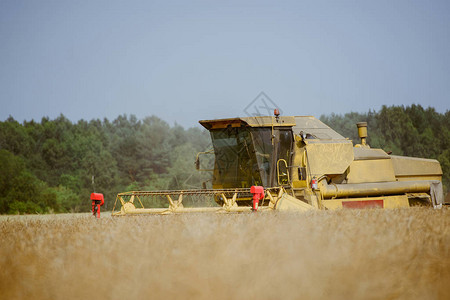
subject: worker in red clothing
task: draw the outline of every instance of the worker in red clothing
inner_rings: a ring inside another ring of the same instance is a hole
[[[264,199],[264,187],[260,186],[251,186],[250,192],[253,194],[253,204],[252,211],[255,212],[258,210],[259,202],[259,201]]]
[[[91,193],[92,207],[93,216],[95,216],[98,218],[100,218],[100,205],[101,207],[104,203],[104,198],[103,194],[99,193]]]

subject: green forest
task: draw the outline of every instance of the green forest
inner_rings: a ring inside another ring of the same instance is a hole
[[[0,214],[75,212],[90,211],[90,193],[94,191],[104,193],[107,210],[112,208],[117,193],[134,190],[201,188],[202,182],[207,181],[209,173],[195,171],[194,163],[197,152],[204,151],[211,147],[209,133],[198,127],[186,129],[176,124],[172,126],[155,116],[138,119],[134,116],[121,115],[111,122],[107,119],[86,121],[82,120],[74,123],[62,115],[53,120],[45,117],[39,122],[33,121],[18,122],[12,116],[0,124]],[[444,114],[436,112],[433,108],[424,108],[418,104],[410,106],[383,106],[380,111],[370,111],[366,113],[348,113],[344,115],[323,115],[319,118],[328,125],[346,137],[358,142],[356,122],[368,121],[368,142],[372,148],[381,148],[394,154],[439,159],[444,173],[444,189],[450,188],[450,110]]]

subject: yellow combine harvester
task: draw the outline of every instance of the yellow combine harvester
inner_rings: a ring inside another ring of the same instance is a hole
[[[428,205],[440,209],[444,201],[441,178],[442,170],[438,160],[390,155],[380,149],[373,149],[366,143],[367,133],[367,123],[361,121],[357,126],[361,142],[355,145],[319,120],[310,116],[276,116],[249,117],[199,121],[211,134],[213,150],[197,154],[196,168],[200,170],[200,155],[214,154],[215,158],[211,189],[152,191],[147,192],[139,191],[118,194],[113,211],[114,216],[145,214],[167,214],[191,212],[222,212],[271,211],[275,210],[300,211],[316,209],[363,208],[389,208],[406,207],[414,205]],[[196,197],[213,197],[217,205],[208,207],[183,207],[183,201],[193,203]],[[115,211],[116,204],[120,202],[122,206],[119,211]],[[151,207],[158,203],[161,207]]]

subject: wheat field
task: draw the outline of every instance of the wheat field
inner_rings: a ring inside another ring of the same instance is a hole
[[[163,216],[149,216],[113,218],[104,213],[99,221],[86,214],[49,215],[45,216],[0,216],[0,299],[450,299],[450,209],[411,208],[395,210],[345,210],[302,213],[198,214]]]

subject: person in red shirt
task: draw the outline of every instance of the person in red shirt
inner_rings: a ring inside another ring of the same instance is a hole
[[[92,193],[91,196],[92,204],[92,208],[93,216],[95,216],[98,218],[100,218],[100,205],[101,207],[104,203],[104,198],[103,194],[99,193]]]

